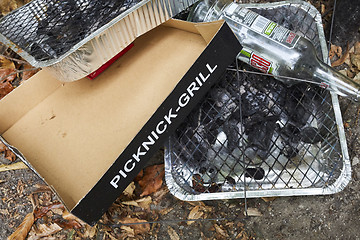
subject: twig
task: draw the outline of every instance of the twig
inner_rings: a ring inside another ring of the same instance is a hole
[[[0,57],[3,57],[9,60],[14,61],[20,64],[29,64],[29,63],[23,60],[18,59],[7,56],[3,54],[0,54]]]
[[[9,77],[16,74],[25,72],[30,71],[35,71],[41,69],[39,68],[28,68],[30,69],[16,70],[13,72],[1,78],[0,81],[1,82],[8,78]]]

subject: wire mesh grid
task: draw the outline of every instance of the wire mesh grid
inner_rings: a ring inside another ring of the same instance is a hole
[[[165,161],[167,185],[173,194],[182,200],[202,200],[223,198],[311,194],[329,192],[325,190],[330,186],[337,185],[346,167],[344,161],[344,147],[338,133],[338,117],[333,113],[340,110],[333,108],[333,97],[329,92],[308,83],[298,82],[292,86],[287,86],[269,76],[254,73],[247,65],[230,66],[217,85],[213,87],[202,102],[189,116],[170,139],[166,147]],[[319,15],[313,12],[313,8],[304,2],[275,5],[260,5],[252,10],[312,41],[315,46],[319,57],[327,56],[325,44],[321,34],[322,28],[318,21]],[[319,191],[311,191],[315,189],[322,189]],[[343,184],[347,184],[344,178]]]
[[[0,32],[8,39],[39,61],[44,61],[57,58],[67,52],[76,44],[106,24],[119,15],[132,7],[142,0],[109,0],[105,1],[91,0],[67,0],[63,1],[53,0],[35,0],[7,15],[0,20]]]

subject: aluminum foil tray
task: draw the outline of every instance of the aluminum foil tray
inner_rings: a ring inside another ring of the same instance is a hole
[[[305,83],[300,83],[290,87],[268,76],[246,72],[237,72],[235,66],[230,66],[217,85],[212,88],[205,98],[170,138],[165,147],[165,176],[167,185],[171,193],[180,199],[190,201],[252,197],[259,197],[330,194],[342,190],[351,180],[351,169],[338,99],[336,95],[315,86]],[[286,1],[276,3],[243,5],[311,40],[316,47],[318,55],[326,61],[328,55],[322,25],[321,15],[312,5],[301,1]],[[244,64],[241,69],[248,68]],[[247,71],[254,71],[249,67]]]
[[[86,76],[100,67],[131,43],[135,38],[157,26],[179,13],[198,0],[60,0],[33,0],[24,6],[17,9],[0,19],[0,41],[15,51],[31,64],[36,67],[47,67],[60,81],[73,81]]]

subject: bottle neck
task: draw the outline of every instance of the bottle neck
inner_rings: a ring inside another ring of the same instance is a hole
[[[324,88],[328,88],[338,94],[338,95],[350,98],[354,100],[360,100],[360,85],[329,66],[324,63],[319,61],[320,65],[316,69],[314,73],[314,77],[317,84]]]

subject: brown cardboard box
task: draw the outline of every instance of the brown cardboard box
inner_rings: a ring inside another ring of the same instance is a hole
[[[0,101],[0,133],[3,139],[19,157],[50,185],[70,211],[88,223],[94,224],[121,193],[143,167],[145,163],[159,148],[167,137],[181,122],[232,61],[242,47],[224,21],[197,24],[175,20],[171,20],[135,40],[134,47],[95,80],[84,79],[71,83],[61,83],[43,70]]]

